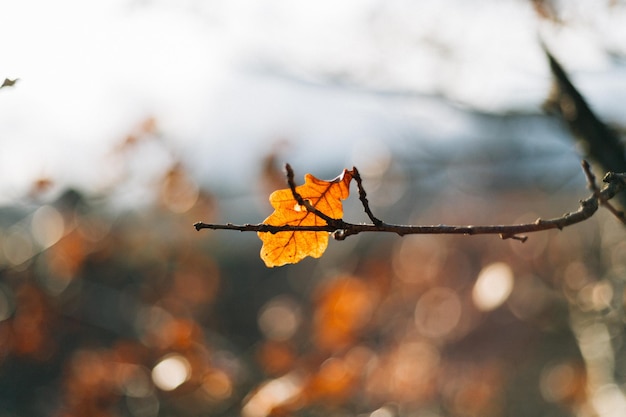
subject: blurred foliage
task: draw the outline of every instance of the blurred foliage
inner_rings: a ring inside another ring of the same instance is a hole
[[[159,134],[156,119],[147,119],[112,152],[117,167],[108,187],[96,195],[70,190],[57,190],[52,179],[38,179],[22,204],[0,210],[0,416],[173,416],[240,415],[247,417],[302,415],[391,417],[396,416],[594,416],[600,409],[626,405],[620,386],[626,381],[626,369],[613,353],[623,344],[626,258],[625,231],[609,216],[599,215],[577,227],[533,235],[526,244],[489,237],[409,236],[360,236],[345,242],[332,242],[328,257],[278,269],[267,269],[259,259],[256,236],[214,232],[198,234],[191,225],[197,220],[216,221],[224,202],[199,185]],[[408,166],[396,158],[365,180],[366,184],[398,184],[397,207],[415,207],[414,194],[431,193],[417,214],[404,213],[411,222],[508,223],[552,214],[556,205],[570,206],[587,191],[549,194],[531,187],[498,188],[497,195],[483,191],[482,198],[459,190],[434,194],[432,189],[419,189],[407,180]],[[142,185],[153,191],[138,209],[111,208],[110,200],[133,179],[132,163],[148,141],[170,155],[169,163]],[[275,183],[274,154],[259,163],[260,184]]]

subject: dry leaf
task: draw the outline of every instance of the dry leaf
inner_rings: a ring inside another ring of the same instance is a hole
[[[319,258],[324,252],[328,244],[329,232],[297,231],[296,232],[258,233],[263,245],[260,256],[268,267],[280,266],[290,263],[296,263],[308,256]],[[324,214],[334,219],[341,219],[343,215],[342,201],[349,196],[349,186],[353,175],[353,171],[344,170],[340,176],[330,181],[321,180],[308,173],[305,177],[305,184],[295,188],[297,193],[312,206]],[[275,210],[263,223],[278,226],[288,225],[297,226],[325,226],[327,222],[297,202],[290,188],[273,192],[270,196],[270,202]]]
[[[5,79],[3,82],[0,86],[0,88],[10,87],[14,86],[19,79],[16,79],[18,78],[12,80],[8,78],[5,78]]]

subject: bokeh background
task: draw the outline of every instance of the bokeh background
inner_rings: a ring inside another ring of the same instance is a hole
[[[574,227],[531,235],[526,243],[496,237],[359,235],[330,245],[324,257],[269,270],[259,258],[260,242],[254,233],[194,231],[193,222],[258,223],[270,214],[269,192],[285,186],[283,164],[290,161],[299,180],[306,171],[328,180],[354,164],[360,169],[375,215],[393,224],[511,224],[572,212],[589,193],[579,160],[589,156],[598,177],[611,168],[595,151],[599,132],[616,140],[623,156],[626,90],[626,3],[618,0],[500,0],[382,1],[119,0],[95,2],[26,0],[2,3],[0,31],[0,77],[9,79],[0,90],[0,416],[361,416],[365,417],[622,416],[626,411],[626,356],[625,333],[626,229],[607,210]],[[557,85],[545,49],[562,65],[580,97]],[[355,197],[345,203],[346,221],[368,221]],[[592,116],[582,111],[581,99],[590,105]]]

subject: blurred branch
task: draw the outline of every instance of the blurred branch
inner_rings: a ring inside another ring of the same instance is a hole
[[[336,240],[343,240],[348,236],[366,232],[388,232],[397,234],[401,236],[412,234],[460,234],[467,235],[490,234],[498,234],[503,239],[509,238],[524,241],[528,238],[520,234],[536,232],[553,229],[562,229],[568,226],[584,221],[592,216],[601,204],[608,207],[608,201],[626,188],[626,174],[608,172],[603,179],[604,185],[600,190],[595,182],[595,178],[591,172],[588,164],[585,160],[582,166],[593,194],[580,202],[579,208],[575,211],[567,213],[560,217],[549,219],[539,219],[531,223],[508,225],[397,225],[386,223],[376,218],[371,212],[365,191],[360,178],[356,170],[357,186],[359,190],[359,196],[365,211],[374,224],[355,224],[346,222],[341,219],[333,219],[306,204],[305,200],[296,192],[291,167],[287,168],[289,185],[294,197],[297,202],[313,212],[321,218],[327,221],[327,225],[309,226],[254,224],[235,225],[231,223],[225,224],[210,224],[199,222],[194,224],[196,230],[206,229],[217,230],[233,230],[245,232],[275,233],[284,232],[330,232]],[[624,214],[610,207],[610,211],[624,223]]]
[[[604,171],[621,172],[626,171],[626,155],[624,147],[617,133],[610,128],[596,116],[582,95],[574,85],[559,62],[544,45],[544,50],[547,56],[555,82],[552,94],[548,101],[560,114],[566,122],[575,137],[584,143],[588,156],[601,165]]]

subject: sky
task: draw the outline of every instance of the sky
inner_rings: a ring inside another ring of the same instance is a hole
[[[184,0],[114,0],[86,2],[78,0],[24,0],[3,3],[0,30],[0,78],[20,78],[14,87],[0,89],[0,205],[23,197],[36,179],[46,177],[58,184],[93,190],[107,189],[121,169],[111,157],[112,150],[145,119],[152,117],[177,156],[210,185],[229,179],[242,184],[276,142],[286,138],[293,142],[285,154],[308,170],[323,159],[348,166],[370,156],[363,146],[385,153],[402,131],[414,129],[423,140],[442,141],[458,139],[472,127],[461,110],[470,107],[487,112],[538,112],[550,85],[549,71],[538,40],[543,39],[572,75],[593,106],[610,121],[625,121],[626,75],[623,62],[626,50],[626,6],[622,1],[609,8],[609,1],[583,0],[560,2],[563,24],[539,19],[528,0],[441,0],[437,1],[357,0],[308,2],[301,0]],[[172,155],[147,147],[137,161],[139,176],[148,177],[171,163]],[[440,96],[453,104],[442,104]]]

